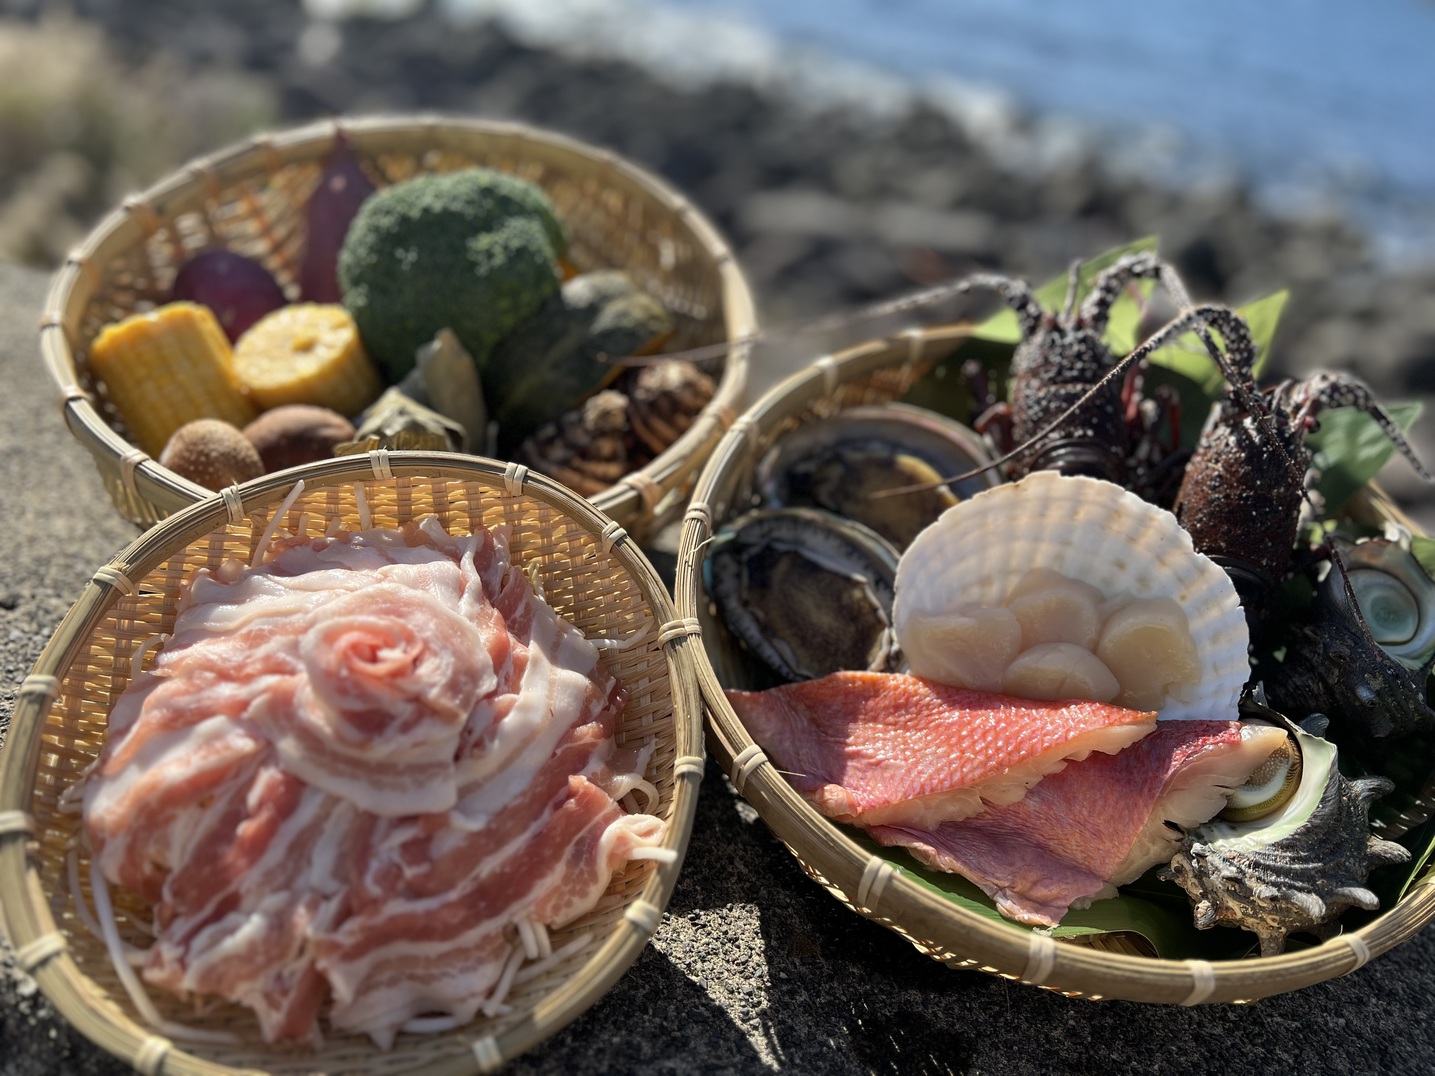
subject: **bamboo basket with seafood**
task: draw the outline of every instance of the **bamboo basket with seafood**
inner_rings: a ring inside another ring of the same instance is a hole
[[[521,124],[426,115],[350,118],[262,135],[197,160],[126,201],[99,224],[56,274],[41,318],[41,348],[45,365],[62,396],[66,426],[90,454],[120,515],[145,526],[219,488],[162,456],[171,409],[183,405],[243,428],[259,406],[321,403],[340,422],[370,403],[379,385],[372,365],[348,352],[319,366],[314,342],[334,334],[307,312],[294,315],[303,326],[272,329],[308,365],[300,376],[271,361],[233,402],[232,377],[204,361],[210,349],[197,332],[183,339],[189,355],[130,386],[122,368],[135,349],[115,347],[122,359],[99,364],[94,346],[105,330],[182,298],[212,305],[230,339],[277,304],[338,304],[333,262],[364,193],[476,168],[494,170],[537,187],[549,208],[538,212],[553,241],[562,278],[621,273],[647,305],[658,304],[662,349],[737,343],[754,330],[754,305],[742,274],[713,224],[667,184],[612,152]],[[603,381],[608,386],[596,418],[577,406],[531,434],[536,444],[494,446],[479,427],[464,434],[425,412],[416,437],[448,437],[459,451],[516,459],[591,497],[603,511],[634,530],[680,507],[700,464],[744,400],[746,351],[734,345],[724,355],[666,378],[607,363],[571,389],[574,401]],[[400,357],[382,361],[370,338],[370,317],[359,336],[392,384],[415,361],[412,341],[396,343]],[[467,403],[471,387],[428,384],[424,400]],[[385,448],[436,448],[432,440],[403,440],[379,423]],[[636,346],[609,330],[589,351]],[[423,339],[434,336],[449,315],[436,311]],[[480,428],[496,416],[492,405],[474,421]],[[445,287],[457,295],[457,274],[445,273]],[[421,302],[440,288],[414,286]],[[553,345],[540,331],[529,348]],[[625,370],[616,386],[603,372]],[[487,361],[466,338],[474,362]],[[406,309],[385,313],[403,323]],[[519,386],[531,401],[533,385]]]
[[[1383,809],[1371,805],[1392,783],[1377,776],[1346,778],[1320,736],[1265,708],[1262,696],[1240,690],[1248,675],[1247,630],[1233,582],[1205,557],[1203,583],[1222,591],[1219,625],[1189,627],[1203,648],[1226,653],[1184,717],[1229,716],[1232,729],[1303,747],[1307,777],[1283,777],[1306,807],[1298,822],[1275,824],[1295,808],[1276,808],[1263,822],[1233,823],[1210,817],[1259,783],[1249,767],[1216,781],[1217,798],[1137,866],[1140,879],[1109,869],[1048,916],[1041,907],[1056,859],[1042,851],[1035,876],[966,871],[993,848],[1030,835],[1013,820],[1046,784],[1053,810],[1075,811],[1046,769],[1026,776],[1017,792],[982,784],[983,805],[943,792],[969,747],[931,738],[926,717],[949,688],[929,682],[902,695],[892,681],[934,677],[932,650],[904,654],[923,605],[946,586],[1003,590],[1034,562],[1045,570],[1065,557],[1077,589],[1146,573],[1153,593],[1168,587],[1169,567],[1149,568],[1113,545],[1112,532],[1160,530],[1159,546],[1186,569],[1192,547],[1169,511],[1140,504],[1129,526],[1124,517],[1137,497],[1108,482],[1036,471],[1022,483],[974,473],[925,510],[930,524],[906,550],[890,543],[886,557],[867,551],[899,495],[942,488],[932,477],[975,472],[998,453],[909,461],[874,486],[853,448],[872,411],[972,407],[970,360],[1005,378],[1012,347],[978,338],[975,324],[915,330],[827,355],[774,387],[737,419],[702,472],[683,523],[675,592],[679,612],[701,630],[704,648],[698,669],[707,710],[709,745],[734,785],[814,880],[848,908],[893,930],[936,960],[1081,997],[1189,1005],[1251,1001],[1347,974],[1408,938],[1435,918],[1435,875],[1428,866],[1435,755],[1407,751],[1408,773]],[[1272,928],[1248,908],[1234,913],[1213,889],[1261,889],[1255,868],[1201,859],[1250,853],[1249,831],[1261,833],[1256,859],[1267,865],[1289,848],[1275,834],[1308,833],[1309,818],[1338,802],[1353,820],[1334,859],[1356,863],[1354,877],[1331,865],[1318,930],[1296,917]],[[1342,508],[1343,525],[1369,532],[1412,524],[1377,487],[1367,484]],[[1021,501],[1056,518],[1056,554],[1027,539]],[[1061,779],[1090,771],[1138,749],[1089,746],[1074,754]],[[1046,509],[1039,487],[1085,483],[1100,491],[1093,508],[1078,498]],[[773,473],[791,465],[793,442],[827,447],[803,466],[796,497]],[[1174,933],[1163,933],[1127,895],[1175,911]],[[959,650],[985,652],[1001,625],[958,634]],[[833,491],[841,488],[876,520],[844,515]],[[1175,882],[1203,873],[1210,887],[1187,898]],[[935,537],[942,524],[984,515],[993,519]],[[903,434],[887,458],[925,454]],[[931,836],[952,826],[971,828],[951,847]],[[1152,863],[1168,861],[1186,835],[1191,839],[1159,879]],[[1163,719],[1156,730],[1211,723]],[[1008,668],[990,690],[1011,692]],[[1079,831],[1088,839],[1104,825],[1096,818]]]
[[[579,1016],[616,982],[656,931],[689,839],[704,758],[692,640],[660,579],[625,529],[555,482],[515,464],[438,453],[381,451],[316,463],[229,489],[170,515],[98,570],[22,683],[0,764],[0,907],[19,963],[76,1029],[143,1072],[474,1072],[494,1070]],[[197,724],[159,718],[166,683],[203,696],[218,677],[246,696],[238,724],[208,735],[234,708],[197,706]],[[361,921],[404,942],[357,959],[347,986],[314,988],[319,949],[333,984],[347,927]],[[310,672],[308,701],[267,693],[322,634],[333,644]],[[322,619],[278,664],[251,670],[283,650],[287,615],[318,608]],[[249,770],[244,746],[268,714],[290,724]],[[310,941],[277,960],[267,929],[297,923]],[[139,847],[140,875],[112,874],[110,857]],[[233,989],[214,995],[205,968],[239,968]],[[303,713],[331,722],[335,735],[304,741]],[[155,983],[155,965],[175,958],[189,977]],[[208,674],[186,661],[240,639],[244,653],[212,651]],[[249,961],[266,968],[258,995],[243,985]],[[312,1005],[269,1002],[306,996],[325,1007],[323,1035]],[[144,875],[162,863],[169,874],[151,893]],[[547,842],[562,819],[578,820],[555,845]],[[362,606],[357,617],[342,613],[346,593]],[[502,758],[501,773],[485,774],[483,759]],[[107,830],[107,801],[124,832]]]

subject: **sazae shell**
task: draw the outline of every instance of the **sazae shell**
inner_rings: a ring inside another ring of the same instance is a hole
[[[1234,587],[1224,571],[1194,549],[1190,538],[1170,513],[1107,481],[1038,471],[1016,483],[994,487],[952,507],[917,537],[898,564],[893,629],[909,659],[922,648],[907,633],[912,622],[968,604],[1001,606],[1014,584],[1032,568],[1048,568],[1096,587],[1108,599],[1172,598],[1185,612],[1201,665],[1195,684],[1187,685],[1160,709],[1161,719],[1225,719],[1235,717],[1240,693],[1250,674],[1247,625]]]
[[[1317,714],[1301,726],[1289,725],[1303,759],[1299,785],[1288,800],[1263,817],[1236,823],[1218,819],[1192,830],[1171,862],[1167,876],[1182,886],[1192,900],[1196,926],[1203,930],[1218,924],[1241,927],[1258,935],[1263,957],[1281,953],[1289,933],[1311,933],[1323,938],[1335,932],[1338,918],[1351,906],[1374,911],[1379,900],[1366,884],[1373,867],[1408,861],[1410,853],[1400,845],[1372,836],[1368,820],[1370,800],[1389,792],[1392,782],[1382,777],[1345,778],[1337,767],[1337,748],[1321,736],[1326,721]]]
[[[1331,543],[1345,570],[1333,563],[1318,587],[1315,602],[1305,623],[1291,625],[1284,638],[1285,657],[1264,672],[1266,688],[1274,706],[1295,717],[1318,711],[1330,716],[1332,738],[1366,763],[1381,768],[1409,735],[1435,727],[1435,711],[1427,700],[1427,688],[1435,661],[1435,583],[1411,552],[1408,540],[1373,539],[1356,544],[1337,539]]]

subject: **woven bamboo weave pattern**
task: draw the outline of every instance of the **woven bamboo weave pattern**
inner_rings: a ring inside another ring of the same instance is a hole
[[[692,647],[658,577],[626,534],[582,500],[542,476],[518,476],[502,463],[435,453],[374,453],[305,467],[304,488],[278,521],[280,532],[321,536],[333,525],[394,527],[432,514],[453,534],[478,526],[508,528],[514,564],[539,584],[549,604],[593,640],[608,640],[601,657],[630,693],[616,733],[619,746],[653,746],[646,774],[661,798],[644,808],[668,821],[663,845],[677,853],[677,862],[633,861],[617,874],[594,909],[550,936],[559,961],[529,965],[506,1000],[512,1011],[445,1033],[401,1036],[391,1052],[381,1053],[365,1038],[334,1036],[315,1049],[263,1045],[251,1013],[237,1005],[191,1005],[151,990],[151,997],[165,1019],[195,1028],[234,1031],[243,1045],[206,1045],[175,1039],[166,1052],[165,1073],[234,1072],[476,1072],[521,1053],[583,1012],[618,978],[646,944],[672,891],[691,827],[702,766],[701,711],[692,665]],[[32,972],[63,1014],[94,1041],[138,1066],[155,1058],[154,1036],[129,1001],[101,941],[87,929],[70,897],[70,871],[77,868],[80,892],[93,906],[78,813],[61,807],[61,796],[79,780],[104,745],[108,712],[137,670],[152,660],[154,637],[172,628],[179,589],[195,570],[233,559],[250,563],[295,481],[260,479],[184,509],[142,536],[96,576],[57,631],[19,700],[0,765],[0,818],[16,820],[0,829],[0,897],[9,936],[19,951],[51,936],[62,942]],[[138,898],[114,889],[115,916],[126,944],[144,948],[149,912]]]
[[[741,340],[756,331],[753,300],[725,242],[703,216],[665,183],[607,151],[526,126],[453,118],[397,116],[349,119],[264,136],[196,161],[132,199],[102,221],[56,275],[41,321],[41,347],[47,367],[65,402],[66,425],[91,453],[118,512],[137,523],[150,524],[208,492],[145,457],[133,458],[127,429],[86,361],[88,347],[104,326],[165,301],[179,265],[199,250],[220,247],[255,258],[270,270],[293,298],[306,236],[303,211],[340,129],[375,182],[382,186],[421,174],[484,165],[529,179],[547,192],[570,238],[567,258],[577,269],[622,268],[673,314],[676,324],[670,351]],[[600,508],[625,524],[641,522],[659,507],[678,507],[706,455],[745,400],[746,350],[736,346],[726,356],[707,361],[718,387],[705,411],[680,439],[640,471],[593,498]]]
[[[1024,929],[984,919],[905,876],[874,870],[874,857],[798,795],[756,745],[724,695],[724,686],[744,687],[752,684],[752,661],[714,614],[703,580],[703,552],[714,533],[753,503],[754,467],[779,436],[801,424],[859,404],[895,400],[963,341],[965,330],[950,325],[862,345],[808,367],[773,388],[735,421],[701,474],[682,528],[675,596],[680,615],[698,618],[705,648],[697,661],[713,755],[731,775],[736,760],[744,760],[740,790],[814,881],[849,908],[897,932],[920,951],[948,965],[1033,983],[1073,997],[1114,998],[1172,1004],[1231,1003],[1294,990],[1349,972],[1406,939],[1435,918],[1435,878],[1428,869],[1421,883],[1370,924],[1318,946],[1277,956],[1215,962],[1156,959],[1125,934],[1101,935],[1083,943],[1045,939]],[[1349,514],[1365,523],[1410,522],[1377,489],[1369,489],[1354,502]],[[1435,798],[1429,787],[1382,836],[1395,836],[1431,815]]]

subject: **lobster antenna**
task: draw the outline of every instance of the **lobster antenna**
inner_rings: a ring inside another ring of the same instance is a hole
[[[1242,403],[1262,427],[1262,431],[1277,444],[1287,463],[1295,470],[1300,470],[1299,465],[1275,439],[1275,432],[1267,405],[1245,384],[1250,381],[1249,375],[1240,375],[1206,329],[1206,321],[1213,321],[1226,339],[1236,338],[1243,351],[1254,352],[1253,342],[1243,320],[1228,308],[1212,305],[1189,308],[1155,333],[1142,344],[1120,360],[1073,403],[1020,445],[980,467],[936,481],[889,489],[870,494],[874,499],[926,491],[978,476],[1030,451],[1032,447],[1050,436],[1130,367],[1189,331],[1194,331],[1202,337],[1228,384],[1245,394]],[[1304,484],[1303,470],[1299,479]],[[1309,493],[1303,494],[1309,502]]]
[[[643,356],[600,356],[601,360],[616,365],[643,366],[667,360],[698,361],[720,358],[736,348],[767,342],[795,340],[838,331],[869,321],[905,313],[980,289],[995,291],[1016,314],[1026,336],[1039,325],[1042,313],[1026,280],[991,273],[978,273],[916,290],[888,300],[774,329],[757,329],[736,339],[667,353]]]
[[[1073,260],[1069,267],[1068,273],[1067,288],[1063,302],[1061,315],[1063,319],[1070,319],[1075,309],[1079,284],[1079,272],[1081,264],[1080,260]]]

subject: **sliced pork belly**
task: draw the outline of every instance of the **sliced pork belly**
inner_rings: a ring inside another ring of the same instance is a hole
[[[199,572],[181,601],[173,637],[115,706],[106,747],[85,788],[85,832],[105,878],[135,890],[154,905],[156,938],[142,965],[146,982],[183,994],[218,995],[251,1006],[268,1041],[313,1038],[326,1005],[334,1027],[367,1033],[384,1046],[414,1016],[444,1014],[464,1022],[487,1003],[514,959],[519,921],[558,926],[592,907],[621,865],[663,839],[662,819],[625,813],[614,800],[639,783],[647,753],[614,749],[614,728],[628,696],[584,637],[538,597],[510,561],[501,535],[484,532],[453,539],[429,522],[421,527],[286,542],[262,568]]]
[[[937,827],[877,826],[868,830],[880,844],[905,847],[920,861],[936,869],[961,874],[984,890],[1008,918],[1031,925],[1055,926],[1070,907],[1084,907],[1095,899],[1115,895],[1116,887],[1136,879],[1150,867],[1171,859],[1183,828],[1206,822],[1223,808],[1231,791],[1241,785],[1287,738],[1282,729],[1236,722],[1182,721],[1160,723],[1154,732],[1115,755],[1093,755],[1043,779],[1020,801]]]
[[[927,828],[978,813],[986,805],[1017,801],[1041,778],[1094,751],[1115,753],[1153,730],[1157,715],[1086,701],[1038,702],[958,688],[906,674],[839,672],[814,680],[789,684],[759,692],[727,691],[735,712],[778,769],[828,817],[865,826],[888,825]]]

